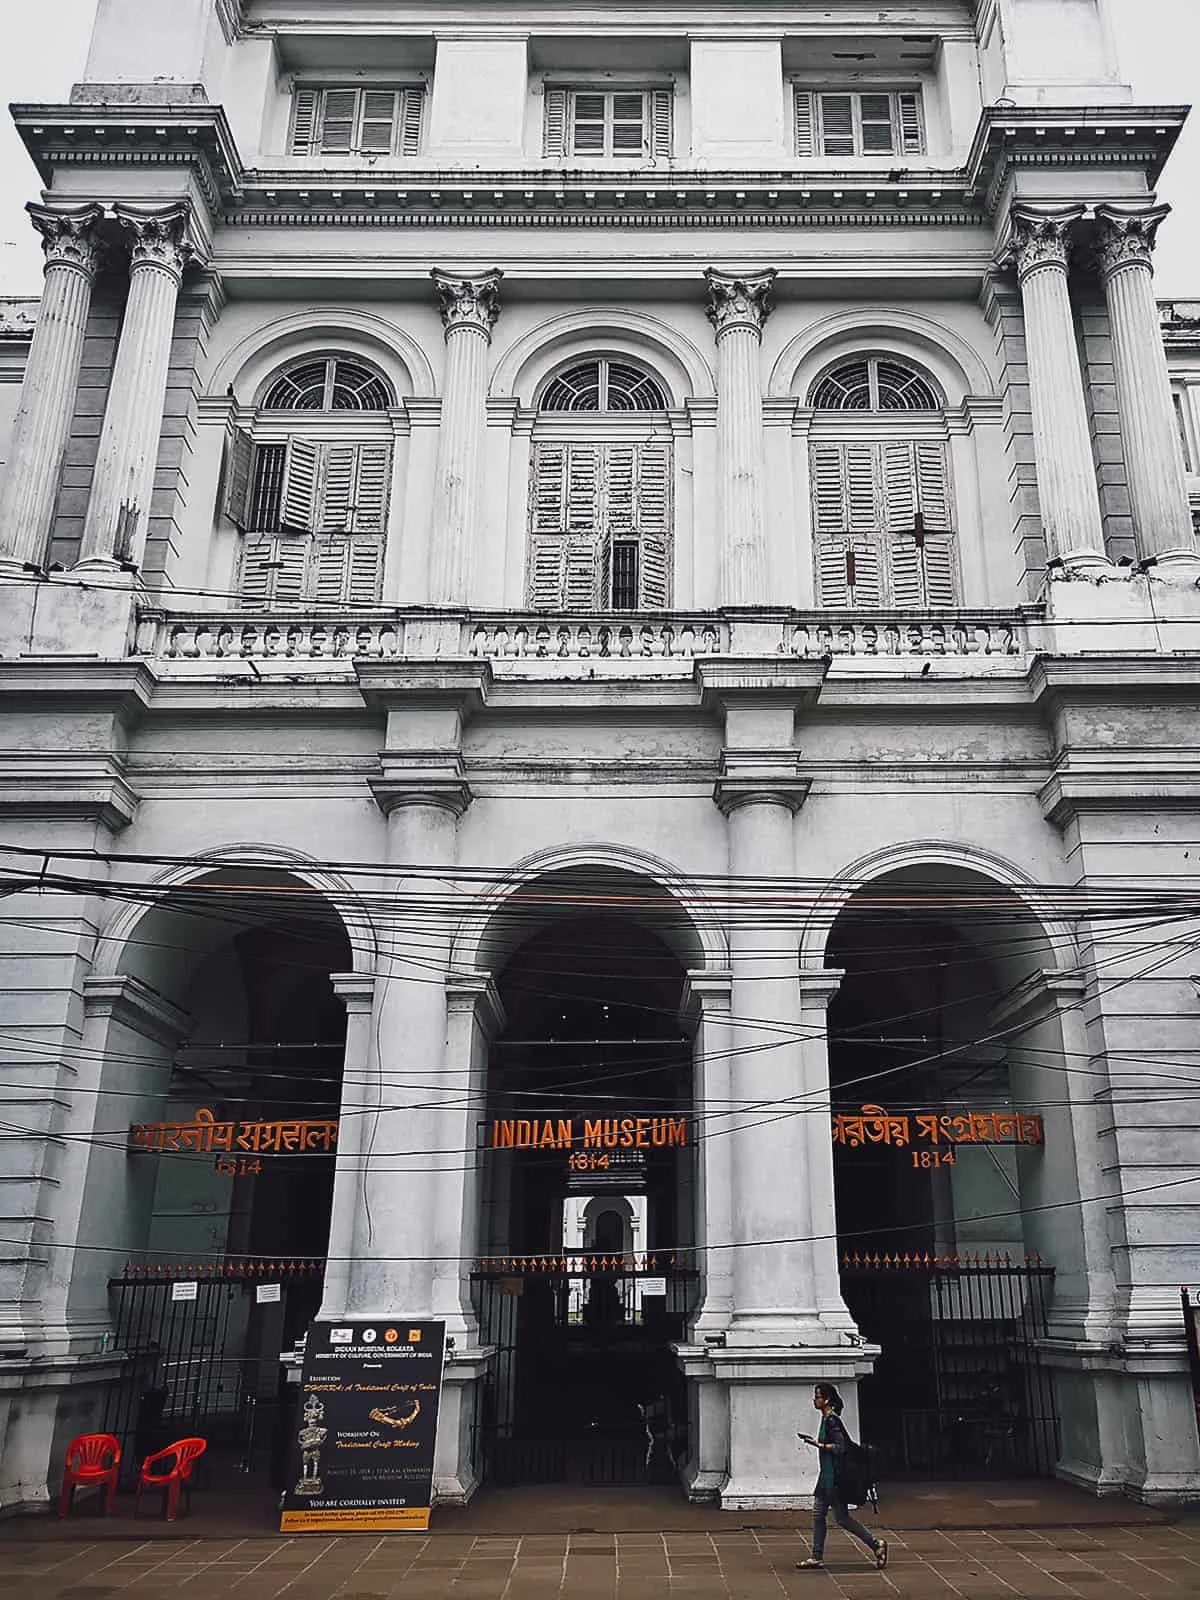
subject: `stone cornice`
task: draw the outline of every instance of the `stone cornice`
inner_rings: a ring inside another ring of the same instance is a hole
[[[128,975],[106,977],[96,976],[85,978],[83,984],[84,1010],[87,1015],[108,1015],[133,1026],[137,1031],[173,1048],[189,1031],[192,1019],[188,1013],[135,977]]]
[[[244,176],[241,160],[223,108],[210,105],[59,105],[21,104],[12,106],[13,121],[44,183],[49,186],[57,168],[189,168],[198,186],[213,222],[238,203]],[[138,194],[138,202],[155,203],[159,196]],[[167,180],[171,191],[177,191],[178,179]]]
[[[796,750],[728,748],[722,754],[720,771],[713,790],[713,801],[725,816],[745,805],[766,804],[783,807],[795,814],[801,809],[812,786],[811,777],[799,771],[800,753]]]
[[[1161,808],[1182,807],[1192,811],[1200,802],[1200,758],[1183,758],[1159,765],[1147,765],[1141,758],[1100,768],[1090,766],[1078,771],[1066,764],[1041,787],[1038,798],[1045,819],[1056,827],[1064,828],[1081,813],[1123,811],[1145,812],[1148,807]]]
[[[1004,185],[1016,168],[1061,169],[1131,167],[1143,171],[1151,189],[1156,184],[1187,119],[1187,107],[1123,106],[1054,108],[986,106],[966,163],[967,199],[981,205],[989,217],[995,214]]]

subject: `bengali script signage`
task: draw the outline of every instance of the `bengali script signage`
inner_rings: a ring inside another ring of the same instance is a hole
[[[1043,1121],[1040,1115],[1010,1111],[964,1111],[953,1113],[925,1112],[894,1114],[875,1104],[866,1104],[855,1114],[837,1113],[832,1118],[832,1143],[855,1149],[870,1145],[886,1145],[904,1148],[911,1145],[954,1146],[967,1143],[1043,1145],[1044,1141]]]
[[[653,1116],[647,1115],[615,1118],[577,1116],[564,1118],[494,1119],[490,1125],[489,1143],[492,1149],[587,1151],[643,1150],[662,1148],[683,1148],[689,1143],[687,1117]]]
[[[380,1319],[367,1323],[312,1323],[307,1336],[280,1525],[281,1532],[382,1533],[428,1530],[432,1498],[435,1441],[444,1362],[445,1324]]]
[[[330,1118],[240,1121],[218,1121],[211,1109],[199,1108],[190,1122],[167,1122],[131,1125],[129,1133],[130,1149],[158,1153],[185,1153],[210,1154],[215,1151],[242,1152],[257,1156],[265,1154],[307,1154],[333,1151],[337,1145],[338,1121]]]

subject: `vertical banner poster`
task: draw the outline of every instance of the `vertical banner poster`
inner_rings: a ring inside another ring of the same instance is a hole
[[[1200,1287],[1183,1287],[1182,1295],[1185,1330],[1192,1382],[1193,1397],[1196,1413],[1198,1430],[1200,1430]]]
[[[427,1530],[431,1509],[436,1432],[445,1346],[445,1323],[378,1320],[367,1323],[314,1323],[308,1332],[281,1516],[281,1532],[391,1532]]]

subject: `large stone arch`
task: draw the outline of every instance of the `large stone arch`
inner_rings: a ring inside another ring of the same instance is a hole
[[[684,970],[724,970],[729,965],[728,943],[716,912],[706,901],[702,890],[660,857],[609,842],[556,848],[534,853],[509,867],[461,920],[453,939],[451,966],[456,973],[497,973],[520,943],[561,916],[566,895],[602,894],[605,908],[623,911],[636,919],[639,913],[649,914],[655,931],[678,957]],[[529,901],[514,915],[521,893],[541,894],[532,915]],[[561,889],[565,899],[556,906],[554,890]]]
[[[161,962],[165,947],[153,940],[154,918],[178,916],[171,893],[236,868],[240,876],[256,872],[263,887],[286,887],[286,879],[306,887],[322,898],[340,921],[350,947],[354,973],[370,977],[375,971],[377,941],[375,928],[361,896],[344,877],[316,865],[301,853],[266,845],[243,844],[200,855],[166,869],[153,877],[154,901],[117,901],[111,917],[101,925],[93,976],[100,979],[130,976],[149,981],[141,969],[148,965],[155,950]],[[209,940],[196,945],[197,956],[224,937],[219,918],[209,918]],[[163,982],[149,985],[159,992],[164,992]]]
[[[224,397],[231,387],[241,405],[255,405],[269,378],[282,366],[306,355],[341,353],[360,356],[381,371],[392,384],[399,398],[433,395],[437,389],[432,363],[417,341],[395,323],[377,314],[356,309],[320,306],[267,322],[249,333],[219,359],[205,387],[209,396]]]
[[[810,325],[788,343],[777,359],[770,374],[768,392],[772,398],[799,397],[802,404],[815,377],[835,360],[861,353],[884,351],[907,357],[930,373],[946,397],[948,406],[957,407],[969,396],[991,395],[996,389],[995,381],[980,353],[962,336],[938,320],[920,313],[889,307],[856,307],[833,314]]]
[[[1012,862],[981,847],[957,845],[943,840],[915,840],[885,847],[840,867],[818,896],[802,928],[800,943],[801,967],[812,970],[825,966],[828,941],[837,919],[860,891],[897,875],[920,873],[934,881],[943,876],[950,884],[974,881],[1007,891],[1013,903],[1044,938],[1045,959],[1039,962],[1041,970],[1074,971],[1079,958],[1075,937],[1068,924],[1054,912],[1044,891]]]
[[[649,367],[664,383],[674,408],[682,408],[688,400],[698,397],[711,398],[716,393],[713,369],[693,343],[668,322],[645,312],[598,307],[560,314],[524,333],[500,354],[494,370],[490,391],[492,397],[516,397],[522,405],[531,408],[550,374],[572,358],[599,355],[626,357]]]

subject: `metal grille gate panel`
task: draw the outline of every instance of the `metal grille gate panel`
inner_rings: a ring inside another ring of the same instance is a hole
[[[1052,1377],[1041,1356],[1054,1271],[1035,1257],[1015,1264],[1006,1256],[929,1257],[852,1255],[843,1259],[841,1280],[844,1298],[864,1337],[882,1349],[873,1375],[862,1382],[860,1393],[863,1435],[872,1445],[881,1475],[949,1478],[1042,1476],[1052,1474],[1058,1451],[1058,1423]]]

